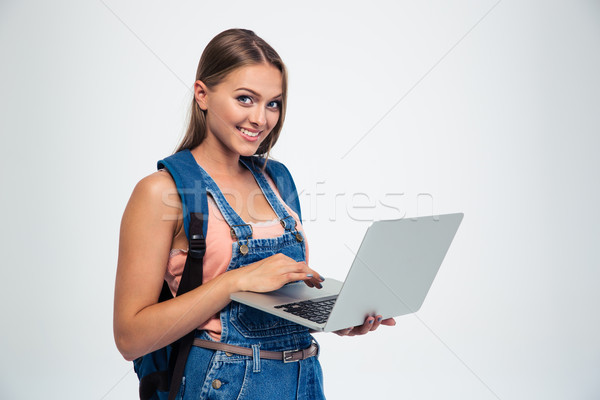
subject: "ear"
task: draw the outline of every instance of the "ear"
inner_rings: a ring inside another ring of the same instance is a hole
[[[201,81],[197,80],[194,85],[194,94],[195,100],[199,106],[201,110],[207,110],[207,99],[208,89],[206,85]]]

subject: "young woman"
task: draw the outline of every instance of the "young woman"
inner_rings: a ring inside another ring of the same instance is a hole
[[[302,280],[309,286],[320,287],[323,280],[318,272],[308,266],[306,243],[299,216],[283,202],[272,180],[265,173],[262,180],[241,161],[240,156],[260,155],[266,158],[279,137],[285,116],[287,81],[286,69],[278,54],[263,40],[249,30],[231,29],[216,36],[206,47],[198,65],[190,124],[178,151],[188,149],[208,180],[207,195],[209,213],[202,285],[169,301],[157,302],[165,279],[173,294],[177,291],[186,257],[188,242],[183,225],[181,203],[173,180],[167,171],[161,170],[142,179],[135,187],[122,219],[115,297],[114,330],[117,348],[128,361],[170,344],[195,329],[197,337],[217,345],[217,350],[194,345],[188,357],[179,393],[182,398],[313,399],[323,398],[322,374],[315,341],[305,327],[288,322],[270,330],[263,324],[259,332],[252,328],[274,317],[230,301],[230,294],[239,291],[265,292],[275,290],[290,282]],[[380,316],[368,317],[363,325],[336,332],[340,335],[356,335],[375,330],[380,324],[395,325],[393,319],[382,321]],[[298,349],[306,349],[300,362],[288,363],[259,356],[261,351],[280,352]],[[230,231],[240,234],[242,228],[251,234],[248,243],[253,258],[246,258],[234,251],[235,240]],[[255,350],[254,357],[218,350],[221,342]],[[291,240],[280,220],[294,218],[299,240]]]

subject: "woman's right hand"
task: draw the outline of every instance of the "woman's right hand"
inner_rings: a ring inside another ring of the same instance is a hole
[[[324,280],[317,272],[313,270],[304,262],[297,262],[291,258],[281,253],[278,253],[259,261],[239,268],[230,272],[237,274],[238,288],[242,291],[267,292],[279,289],[286,284],[292,282],[302,280],[310,287],[322,288],[321,282]]]

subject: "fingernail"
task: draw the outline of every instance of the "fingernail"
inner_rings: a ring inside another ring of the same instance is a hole
[[[323,276],[319,275],[319,276],[321,280],[322,281],[326,280],[325,279]]]
[[[380,322],[382,319],[382,317],[378,317],[377,320],[377,322]]]
[[[375,321],[371,320],[368,320],[370,321],[367,323],[371,324]]]
[[[313,276],[312,274],[307,274],[306,276],[310,278],[314,277]]]

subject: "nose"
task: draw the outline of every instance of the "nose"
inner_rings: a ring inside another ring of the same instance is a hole
[[[266,123],[266,112],[265,108],[260,105],[256,105],[250,114],[249,119],[250,123],[256,127],[261,127],[265,125]]]

